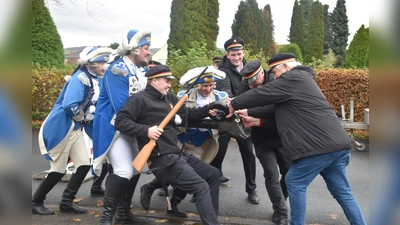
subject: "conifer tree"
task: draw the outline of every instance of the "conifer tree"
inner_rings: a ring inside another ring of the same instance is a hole
[[[291,25],[289,35],[289,39],[288,41],[293,44],[296,44],[300,49],[303,55],[304,53],[304,48],[305,42],[304,33],[305,26],[303,8],[301,5],[299,5],[297,0],[295,0],[294,6],[293,7],[293,11],[291,21]]]
[[[332,44],[332,36],[331,19],[331,13],[327,10],[329,10],[329,5],[324,5],[324,40],[323,55],[324,55],[328,54]]]
[[[368,54],[369,44],[369,29],[364,27],[364,25],[362,25],[357,31],[352,40],[346,53],[346,67],[349,68],[357,68],[361,69],[365,67],[366,65],[365,58],[366,58]]]
[[[173,0],[171,6],[171,12],[170,16],[171,20],[170,25],[170,32],[168,42],[168,53],[172,50],[180,50],[185,54],[191,47],[191,43],[195,41],[200,42],[205,38],[207,44],[206,48],[209,50],[215,49],[215,45],[218,34],[218,27],[217,23],[219,10],[219,5],[217,0],[206,0],[208,1],[198,0],[187,1],[181,0]]]
[[[207,19],[207,32],[205,37],[207,41],[207,45],[208,49],[212,49],[215,50],[217,49],[216,42],[219,32],[218,20],[219,16],[219,4],[218,0],[208,0],[208,4]]]
[[[309,26],[309,22],[311,13],[311,9],[313,2],[313,0],[300,0],[300,2],[299,2],[303,9],[304,23],[304,35],[305,41],[307,38],[307,34]]]
[[[263,19],[265,23],[265,27],[264,29],[266,33],[265,36],[265,44],[263,47],[263,52],[265,56],[272,56],[276,54],[275,44],[274,35],[274,27],[273,23],[272,16],[271,8],[269,4],[268,4],[263,8],[262,13]]]
[[[263,35],[261,35],[265,33],[265,24],[263,18],[262,20],[261,11],[258,7],[256,0],[248,0],[244,1],[241,1],[238,7],[238,9],[235,15],[235,18],[231,27],[232,29],[232,37],[239,37],[243,38],[247,46],[246,48],[250,50],[254,53],[258,53],[263,47],[263,43],[265,42]]]
[[[48,9],[45,5],[44,0],[32,0],[32,62],[40,64],[42,66],[49,66],[62,67],[64,64],[64,53],[62,41],[57,29]]]
[[[322,4],[317,0],[312,5],[310,19],[308,35],[306,42],[306,45],[304,58],[304,62],[311,63],[314,56],[317,59],[322,59],[323,46],[324,42],[324,10]]]
[[[365,68],[369,68],[369,47],[368,45],[367,52],[367,53],[364,60],[364,66]],[[369,34],[369,28],[367,28],[368,32]]]
[[[336,5],[332,13],[332,27],[333,41],[331,47],[333,52],[337,58],[335,65],[335,67],[342,67],[345,65],[346,53],[346,49],[349,35],[348,20],[346,7],[345,3],[347,2],[344,0],[337,0]]]

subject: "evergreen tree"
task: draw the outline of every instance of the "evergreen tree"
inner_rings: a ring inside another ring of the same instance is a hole
[[[304,23],[304,39],[306,40],[308,35],[307,34],[309,26],[310,17],[311,13],[311,9],[313,2],[313,0],[300,0],[300,2],[299,2],[303,9]]]
[[[369,45],[367,49],[367,54],[365,55],[364,62],[364,66],[365,68],[369,68]],[[368,30],[368,34],[369,32],[369,28],[367,28]]]
[[[368,54],[369,44],[369,29],[364,27],[364,25],[362,25],[357,31],[352,40],[346,53],[347,58],[346,59],[346,67],[349,68],[358,68],[362,69],[366,66],[366,62],[365,59]]]
[[[208,5],[207,22],[207,32],[206,36],[207,44],[207,49],[217,50],[216,42],[219,32],[218,20],[219,16],[219,4],[218,0],[208,0]]]
[[[256,0],[247,0],[245,1],[241,1],[239,5],[238,9],[235,15],[235,18],[231,27],[232,29],[232,37],[239,37],[243,38],[248,49],[252,51],[253,53],[257,53],[263,48],[263,44],[265,41],[263,34],[265,34],[265,24],[262,18],[261,11],[258,7]]]
[[[189,1],[179,0],[173,0],[171,6],[171,12],[170,16],[171,20],[170,25],[170,32],[168,42],[168,51],[180,49],[184,54],[191,48],[192,42],[196,41],[199,42],[205,38],[207,44],[205,47],[209,50],[215,49],[215,45],[218,32],[218,27],[217,22],[218,18],[219,6],[217,0],[210,0],[206,1],[198,0]]]
[[[336,5],[332,13],[332,31],[333,41],[331,47],[334,53],[337,58],[335,65],[335,67],[343,67],[345,64],[346,54],[346,50],[349,33],[347,12],[345,4],[347,2],[344,0],[337,0]]]
[[[299,4],[303,6],[304,14],[305,23],[308,24],[310,19],[311,12],[311,8],[313,3],[313,0],[300,0]]]
[[[264,46],[263,47],[263,52],[265,56],[272,56],[276,54],[275,44],[274,35],[274,27],[272,18],[272,14],[271,9],[269,4],[268,4],[263,8],[262,13],[263,19],[265,23],[265,28],[264,28],[266,33],[265,35],[265,39],[266,41]]]
[[[328,54],[332,44],[332,37],[331,18],[331,13],[329,13],[329,5],[324,5],[324,40],[323,55],[324,55]]]
[[[317,0],[312,4],[309,27],[308,36],[306,43],[305,53],[304,58],[304,62],[311,63],[314,57],[317,59],[322,59],[323,46],[324,42],[324,10],[322,4]]]
[[[38,63],[43,66],[49,66],[62,67],[64,64],[64,54],[63,45],[59,34],[52,18],[48,9],[45,5],[44,0],[32,0],[32,63]]]
[[[300,49],[303,55],[304,53],[304,48],[305,42],[304,33],[305,25],[303,13],[303,6],[299,5],[297,0],[295,0],[294,6],[293,7],[293,11],[291,21],[291,25],[289,35],[289,42],[297,45]]]

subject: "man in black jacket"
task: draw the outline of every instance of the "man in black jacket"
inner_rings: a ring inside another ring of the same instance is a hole
[[[290,163],[286,158],[282,151],[282,144],[277,131],[273,105],[267,105],[262,107],[257,107],[246,109],[237,110],[237,112],[240,116],[245,117],[249,116],[257,118],[264,118],[259,122],[263,125],[260,127],[253,127],[251,133],[251,139],[254,145],[256,155],[260,162],[264,170],[265,184],[274,211],[272,217],[272,221],[278,225],[284,225],[288,223],[288,208],[286,202],[288,195],[285,180],[286,174],[290,167]],[[265,71],[262,66],[260,60],[254,60],[247,63],[240,72],[240,74],[243,78],[242,82],[246,84],[252,89],[254,89],[258,87],[274,80],[274,78],[272,74]],[[280,174],[282,175],[280,179]]]
[[[217,82],[216,89],[218,90],[227,92],[230,98],[235,97],[247,90],[249,87],[241,82],[242,78],[239,73],[240,71],[246,63],[244,56],[244,40],[238,37],[227,40],[224,45],[227,52],[225,56],[222,59],[219,65],[219,70],[220,70],[226,73],[226,78]],[[260,200],[256,190],[256,184],[255,180],[256,172],[256,162],[252,143],[250,139],[241,140],[237,139],[236,141],[239,147],[243,163],[246,181],[246,185],[245,189],[248,194],[248,200],[254,204],[258,204]],[[221,171],[221,184],[230,180],[222,174],[222,163],[226,153],[231,136],[227,135],[220,135],[218,140],[220,145],[218,153],[211,164]]]
[[[305,225],[306,201],[306,191],[308,186],[315,178],[319,174],[323,177],[331,194],[341,206],[346,216],[352,225],[366,225],[365,220],[358,203],[351,191],[346,172],[346,168],[350,160],[351,141],[335,113],[314,80],[314,72],[312,68],[303,66],[295,60],[295,55],[291,53],[281,53],[272,57],[268,62],[271,71],[274,75],[275,81],[271,82],[249,91],[227,102],[231,115],[235,109],[248,108],[274,104],[277,127],[283,146],[285,155],[292,164],[286,176],[286,183],[289,195],[291,212],[290,225]],[[250,123],[254,125],[260,124],[259,119],[254,118],[249,120],[245,119],[245,125]]]
[[[117,114],[115,125],[116,129],[128,136],[137,138],[139,149],[141,149],[152,139],[156,140],[156,144],[149,158],[148,163],[149,167],[158,180],[165,184],[169,184],[174,187],[193,195],[197,210],[203,223],[213,225],[218,224],[219,184],[219,171],[215,168],[202,161],[194,155],[182,152],[178,146],[177,133],[177,124],[187,115],[188,121],[196,120],[200,120],[205,117],[209,116],[208,105],[197,108],[186,108],[184,104],[175,116],[175,120],[171,120],[162,130],[158,126],[164,119],[178,101],[177,97],[168,91],[171,86],[171,79],[174,79],[168,66],[162,65],[158,65],[151,68],[145,75],[148,81],[145,90],[132,95]]]

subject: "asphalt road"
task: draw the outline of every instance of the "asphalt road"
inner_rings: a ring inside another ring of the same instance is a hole
[[[247,224],[251,225],[264,224],[273,224],[270,219],[273,213],[272,206],[265,188],[262,168],[257,158],[256,178],[257,188],[261,200],[260,204],[255,205],[247,201],[247,194],[245,190],[243,165],[236,141],[232,140],[223,164],[223,173],[231,178],[230,183],[220,185],[220,211],[219,220],[221,224]],[[322,178],[318,176],[310,185],[307,193],[307,211],[306,224],[319,225],[330,225],[349,224],[340,206],[330,194]],[[179,219],[165,215],[166,206],[164,198],[154,193],[152,198],[150,211],[145,211],[141,208],[139,198],[139,187],[153,179],[154,175],[142,175],[133,198],[132,213],[146,219],[148,224],[201,224],[195,205],[190,201],[191,196],[186,197],[179,207],[190,214],[188,219]],[[81,199],[80,206],[88,208],[88,212],[82,215],[68,214],[61,213],[56,211],[56,215],[44,216],[32,215],[32,224],[45,225],[55,224],[59,225],[74,224],[98,224],[101,208],[98,204],[104,199],[100,197],[90,197],[90,190],[92,180],[84,182],[76,197]],[[365,217],[369,222],[369,153],[353,150],[351,162],[347,169],[349,181],[353,192],[359,202]],[[49,162],[40,155],[37,139],[37,132],[33,131],[32,136],[32,177],[36,174],[49,169]],[[59,182],[48,195],[45,201],[46,206],[57,211],[62,193],[66,186],[67,182]],[[40,180],[32,180],[32,195],[40,183]]]

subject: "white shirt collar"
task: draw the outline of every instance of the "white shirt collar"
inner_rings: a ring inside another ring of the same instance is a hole
[[[201,107],[210,103],[210,96],[204,97],[197,92],[196,95],[196,103],[197,107]]]

